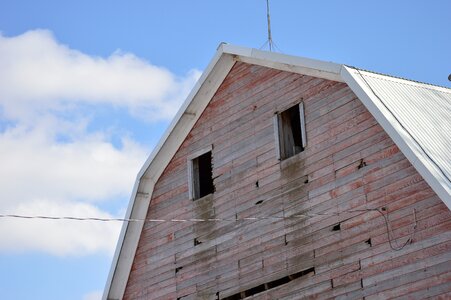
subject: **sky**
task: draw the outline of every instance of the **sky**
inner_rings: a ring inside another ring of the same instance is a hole
[[[150,0],[110,1],[0,0],[0,214],[94,217],[123,217],[127,206],[136,175],[186,96],[210,61],[220,42],[261,49],[266,40],[266,0],[188,1],[176,0],[156,1]],[[450,87],[451,59],[451,0],[312,1],[271,0],[271,19],[273,39],[279,52],[350,65],[374,71]],[[5,299],[100,299],[110,267],[121,224],[88,221],[34,220],[0,218],[0,295]]]

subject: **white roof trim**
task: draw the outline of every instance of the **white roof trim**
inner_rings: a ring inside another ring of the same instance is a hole
[[[347,83],[415,167],[451,210],[450,191],[442,181],[433,164],[421,154],[419,147],[408,136],[384,108],[374,94],[350,68],[339,64],[292,56],[225,44],[221,44],[212,60],[185,101],[155,148],[138,173],[125,217],[141,219],[146,217],[154,185],[200,116],[218,88],[237,60],[248,63],[301,74]],[[123,224],[102,299],[122,299],[124,293],[143,226],[142,221]]]
[[[278,53],[270,52],[247,48],[233,46],[225,44],[223,45],[224,53],[235,55],[236,60],[251,64],[254,64],[267,67],[300,74],[342,82],[340,74],[342,65],[330,62],[326,62],[312,59],[286,55]]]
[[[149,204],[154,185],[167,164],[181,144],[188,133],[197,120],[216,90],[219,86],[234,64],[232,56],[224,56],[221,46],[212,60],[181,107],[168,128],[151,154],[142,167],[137,176],[132,194],[125,218],[137,219],[146,217]],[[135,254],[143,224],[140,222],[126,223],[123,224],[104,291],[102,299],[122,299]],[[196,96],[199,100],[195,102],[193,100]],[[144,195],[146,198],[138,197],[138,195]],[[143,201],[137,201],[138,198]]]

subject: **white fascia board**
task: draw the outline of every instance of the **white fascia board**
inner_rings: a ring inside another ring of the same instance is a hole
[[[232,55],[224,55],[221,45],[214,57],[177,113],[170,125],[137,175],[132,194],[126,214],[126,218],[133,219],[142,219],[146,217],[154,185],[173,156],[176,152],[191,129],[228,73],[235,63]],[[125,222],[122,227],[103,295],[102,299],[122,299],[124,293],[144,222]]]
[[[259,65],[267,67],[295,73],[341,82],[343,82],[340,74],[342,65],[330,62],[326,62],[317,60],[294,56],[248,48],[240,47],[226,44],[222,46],[224,52],[235,56],[236,60],[251,64]]]
[[[130,226],[129,222],[124,222],[121,228],[121,230],[115,250],[112,262],[103,293],[102,299],[106,300],[107,299],[119,299],[119,297],[113,298],[115,296],[109,297],[110,293],[112,295],[116,294],[114,292],[110,292],[111,286],[112,288],[113,277],[116,273],[117,277],[122,277],[123,271],[115,272],[119,269],[117,267],[120,255],[121,255],[122,248],[128,227]],[[135,201],[137,194],[138,187],[140,182],[138,178],[137,178],[134,184],[132,192],[124,218],[127,219],[131,217]]]
[[[122,299],[128,279],[133,261],[137,248],[136,236],[139,239],[140,234],[144,225],[144,222],[124,222],[121,231],[117,247],[114,254],[113,261],[104,291],[102,299],[114,300]],[[132,195],[132,201],[130,201],[128,209],[127,208],[126,218],[137,219],[145,219],[147,214],[147,210],[149,203],[149,194],[138,194],[134,188],[134,192]],[[136,244],[136,246],[131,246]]]
[[[232,56],[226,54],[219,57],[213,70],[206,70],[205,77],[200,79],[204,83],[197,85],[175,118],[176,122],[172,124],[167,132],[159,143],[159,147],[154,157],[147,161],[145,166],[142,170],[142,177],[151,179],[156,182],[165,168],[169,161],[181,145],[184,139],[188,134],[191,129],[200,117],[204,110],[234,64],[235,62]]]
[[[142,177],[149,167],[151,163],[160,151],[168,137],[170,136],[176,126],[184,121],[182,118],[187,115],[190,116],[195,116],[197,112],[195,111],[189,111],[188,108],[199,91],[202,86],[206,83],[207,78],[218,63],[220,59],[223,54],[222,45],[220,45],[215,55],[195,85],[178,111],[167,129],[142,167],[138,174],[138,178]]]
[[[407,158],[451,211],[451,188],[447,180],[430,159],[426,156],[421,148],[413,139],[408,132],[406,132],[391,113],[377,97],[366,84],[356,70],[347,66],[343,66],[341,73],[342,78],[361,101],[396,144]]]

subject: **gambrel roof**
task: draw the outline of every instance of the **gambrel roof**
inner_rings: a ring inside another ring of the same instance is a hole
[[[168,129],[138,174],[125,218],[136,219],[144,219],[147,213],[154,186],[164,170],[184,140],[235,63],[239,61],[247,63],[346,83],[359,98],[396,144],[407,158],[446,205],[451,210],[451,133],[451,89],[370,72],[344,65],[223,44],[221,44],[214,57],[173,120]],[[121,299],[124,293],[143,225],[143,222],[128,222],[123,225],[104,293],[103,299]]]

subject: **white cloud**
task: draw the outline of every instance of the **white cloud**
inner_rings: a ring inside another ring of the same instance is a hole
[[[20,219],[2,219],[0,227],[0,236],[2,237],[1,250],[9,252],[24,252],[35,251],[44,252],[59,256],[74,255],[79,256],[98,252],[112,254],[117,240],[121,224],[118,222],[107,222],[60,220]],[[20,204],[13,208],[14,213],[28,215],[61,216],[92,217],[109,218],[112,216],[90,204],[73,202],[40,200],[32,200],[32,201]]]
[[[0,213],[10,213],[30,215],[105,217],[117,216],[118,212],[109,212],[99,206],[108,207],[108,200],[121,198],[127,201],[136,175],[148,152],[139,142],[123,136],[119,146],[112,142],[112,136],[120,135],[107,125],[94,131],[89,129],[96,120],[95,108],[116,107],[150,121],[171,118],[200,74],[194,70],[184,77],[178,77],[167,70],[153,65],[129,53],[116,52],[107,58],[93,57],[58,43],[49,31],[34,30],[15,37],[6,37],[0,34],[0,124],[8,124],[0,128]],[[112,254],[121,223],[8,219],[0,219],[0,252],[20,252],[37,251],[59,255],[85,255],[100,252]]]
[[[87,294],[83,297],[83,300],[98,300],[102,299],[102,295],[104,294],[100,291],[93,291],[95,292],[91,292]]]
[[[100,209],[96,204],[101,201],[104,206],[109,199],[121,197],[125,200],[129,197],[135,177],[146,156],[144,149],[134,141],[124,139],[121,148],[115,148],[100,131],[93,134],[78,132],[73,141],[66,143],[59,143],[56,139],[55,131],[41,124],[33,128],[17,126],[0,133],[0,211],[3,213],[29,215],[92,217],[110,218],[112,214]],[[70,255],[86,255],[100,252],[109,254],[113,253],[121,224],[116,222],[93,222],[58,220],[46,220],[0,219],[1,252],[23,252],[38,251],[61,256]],[[71,127],[68,122],[58,127]],[[58,125],[58,119],[48,123]]]
[[[5,207],[36,198],[76,200],[91,201],[104,201],[112,197],[125,196],[129,194],[137,173],[146,156],[146,151],[134,141],[124,139],[122,149],[117,149],[101,133],[85,134],[68,143],[58,143],[52,130],[41,126],[30,129],[18,126],[0,134],[0,158],[1,162],[0,175],[0,206]],[[55,126],[59,126],[57,122]]]
[[[199,76],[199,71],[192,70],[185,78],[179,78],[164,68],[152,65],[130,53],[124,53],[117,51],[107,58],[93,57],[58,43],[49,31],[43,30],[34,30],[15,37],[7,37],[0,35],[0,100],[8,117],[24,119],[29,117],[29,113],[50,109],[61,109],[61,105],[73,102],[78,103],[105,103],[127,107],[131,110],[153,119],[166,119],[172,117],[182,101],[187,92]]]

